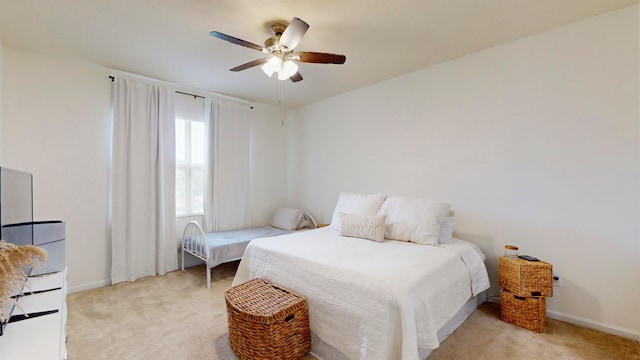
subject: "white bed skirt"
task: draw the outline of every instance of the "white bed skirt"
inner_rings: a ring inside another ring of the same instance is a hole
[[[469,299],[447,324],[438,331],[438,338],[440,342],[444,341],[447,337],[455,331],[476,309],[486,298],[486,291],[481,293],[477,296]],[[311,333],[311,354],[320,360],[350,360],[342,353],[326,343],[312,332]],[[434,349],[419,349],[419,355],[420,359],[427,359]]]

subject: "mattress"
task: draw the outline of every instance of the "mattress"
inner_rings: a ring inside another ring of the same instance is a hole
[[[419,349],[433,349],[439,346],[438,331],[454,317],[469,299],[488,288],[489,282],[482,252],[471,243],[455,239],[450,244],[434,246],[387,240],[381,243],[357,238],[344,237],[328,227],[299,233],[293,233],[273,238],[255,238],[247,247],[234,279],[234,285],[258,277],[274,282],[306,297],[308,304],[311,331],[326,344],[330,345],[349,359],[393,359],[414,360],[419,358]]]
[[[291,231],[284,230],[268,226],[257,227],[234,230],[215,232],[210,232],[205,234],[209,249],[210,254],[208,263],[208,267],[211,268],[223,263],[240,259],[242,256],[248,244],[252,239],[259,238],[270,237],[290,233]],[[193,237],[185,240],[187,244],[191,241]]]

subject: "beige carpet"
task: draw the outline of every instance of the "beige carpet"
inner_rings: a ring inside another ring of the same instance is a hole
[[[238,359],[230,348],[228,341],[224,292],[231,284],[238,263],[229,263],[215,268],[212,274],[212,288],[207,290],[204,265],[170,273],[165,276],[142,279],[132,283],[124,283],[68,295],[68,360],[103,359],[151,359],[155,360],[192,359],[233,360]],[[428,360],[448,359],[612,359],[640,360],[640,350],[637,342],[550,319],[543,334],[539,334],[504,323],[499,320],[499,310],[483,305],[433,353]],[[303,360],[316,359],[308,354]]]

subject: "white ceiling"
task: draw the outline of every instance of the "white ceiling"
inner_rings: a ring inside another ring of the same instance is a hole
[[[638,0],[401,0],[182,0],[0,0],[0,38],[3,45],[59,56],[85,60],[111,68],[211,92],[263,103],[277,104],[279,85],[283,86],[283,104],[288,107],[296,107],[417,70],[480,50],[623,7],[636,4]],[[258,66],[238,73],[227,69],[264,56],[260,52],[232,44],[209,36],[210,31],[215,30],[261,45],[271,35],[267,26],[275,20],[289,20],[296,16],[310,24],[310,28],[296,50],[344,54],[347,58],[345,65],[299,64],[304,81],[296,83],[266,77]]]

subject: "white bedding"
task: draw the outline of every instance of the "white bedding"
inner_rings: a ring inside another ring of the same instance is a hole
[[[433,349],[439,346],[437,332],[471,297],[488,288],[489,283],[482,253],[472,244],[456,239],[449,244],[435,246],[388,240],[381,243],[357,238],[343,237],[333,230],[325,228],[280,236],[276,238],[262,238],[251,241],[244,254],[234,280],[234,285],[259,277],[283,286],[306,297],[308,303],[311,331],[317,336],[350,359],[393,359],[418,360],[418,349]]]

